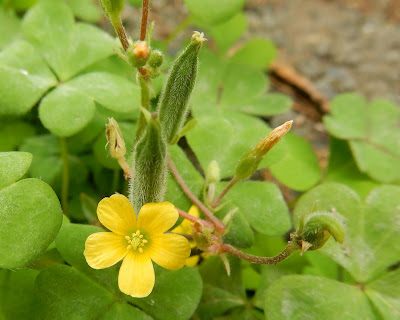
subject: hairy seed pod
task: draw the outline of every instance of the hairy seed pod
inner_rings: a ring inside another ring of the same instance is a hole
[[[161,134],[161,126],[156,114],[150,115],[147,111],[147,124],[146,129],[143,135],[136,145],[134,151],[133,173],[131,178],[130,199],[137,214],[144,204],[152,202],[163,202],[166,189],[167,167],[167,144]]]
[[[168,142],[171,142],[182,127],[185,121],[188,110],[188,103],[196,80],[198,68],[198,53],[205,39],[203,33],[195,32],[189,45],[180,55],[175,61],[171,69],[158,106],[159,119],[162,126],[163,134],[166,138]]]

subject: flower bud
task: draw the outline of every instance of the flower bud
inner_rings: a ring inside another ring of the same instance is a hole
[[[145,41],[138,41],[131,45],[126,52],[126,55],[128,59],[128,61],[131,65],[132,66],[136,68],[142,67],[145,65],[149,58],[151,53],[151,48],[147,45]]]
[[[248,151],[242,156],[237,165],[235,175],[237,179],[241,180],[249,178],[257,169],[260,163],[263,159],[266,153],[281,140],[281,139],[290,129],[293,121],[287,121],[282,125],[276,128],[271,132],[254,147]]]
[[[192,229],[192,234],[198,248],[203,251],[207,251],[211,246],[213,243],[211,236],[212,232],[212,229],[210,229],[204,226],[200,221],[196,221],[191,225]]]
[[[105,14],[111,21],[113,17],[119,16],[122,12],[124,8],[125,1],[123,0],[100,0],[100,3],[103,10]]]
[[[191,42],[175,61],[170,72],[157,109],[159,113],[160,122],[162,126],[163,133],[169,143],[171,142],[180,131],[185,121],[188,110],[188,103],[196,80],[198,68],[198,53],[204,41],[206,40],[203,33],[194,32]]]
[[[125,156],[126,152],[125,142],[124,141],[123,136],[118,124],[113,118],[109,118],[109,123],[105,125],[106,129],[105,133],[107,139],[107,143],[106,147],[109,146],[110,155],[114,158],[118,159]]]
[[[209,164],[207,168],[206,175],[206,181],[209,183],[218,183],[220,180],[220,169],[218,164],[216,160],[212,160]]]
[[[139,212],[140,208],[146,203],[163,201],[166,189],[167,167],[167,145],[161,134],[161,126],[156,114],[151,114],[146,110],[142,108],[142,112],[146,112],[145,117],[147,123],[144,134],[140,139],[134,149],[134,155],[133,172],[131,180],[130,199],[134,207],[135,212]]]
[[[163,63],[164,59],[163,53],[159,50],[156,50],[152,51],[148,61],[148,65],[152,68],[157,68],[161,67],[162,63]]]

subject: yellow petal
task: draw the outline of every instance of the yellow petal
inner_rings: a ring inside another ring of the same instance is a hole
[[[127,251],[127,247],[128,243],[124,237],[110,232],[101,232],[90,235],[87,239],[85,245],[84,255],[89,266],[95,269],[100,269],[109,267],[115,264],[121,260],[126,255]]]
[[[198,218],[200,216],[198,207],[194,205],[192,205],[191,208],[190,208],[188,213],[193,216]]]
[[[129,235],[137,230],[137,225],[135,213],[133,208],[128,198],[120,194],[115,194],[110,197],[102,199],[99,203],[97,209],[97,214],[100,221],[104,226],[115,233],[122,235]]]
[[[151,237],[151,243],[146,250],[152,260],[159,265],[167,269],[172,270],[176,270],[182,268],[185,264],[186,260],[189,256],[191,251],[189,242],[185,237],[178,235],[169,233]]]
[[[168,230],[175,224],[177,220],[179,215],[173,204],[166,202],[161,203],[149,203],[144,205],[140,210],[138,218],[138,228],[146,232],[151,236],[154,235],[161,234]]]
[[[185,264],[189,267],[193,267],[197,265],[199,261],[200,257],[197,255],[193,256],[192,256],[187,259]]]
[[[121,268],[119,272],[119,277],[118,281],[120,290],[124,293],[133,297],[139,298],[148,296],[151,292],[154,286],[155,280],[154,269],[150,257],[145,253],[147,252],[141,253],[135,252],[131,250],[125,257],[122,264]]]

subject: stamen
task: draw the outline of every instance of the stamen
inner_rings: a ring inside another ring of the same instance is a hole
[[[133,246],[129,245],[127,246],[127,250],[131,249],[132,247]]]
[[[138,249],[139,253],[143,253],[143,249],[141,248]]]
[[[129,236],[125,236],[125,239],[129,241],[130,239],[130,237]]]
[[[128,236],[124,236],[127,241],[129,245],[127,247],[128,250],[132,249],[134,250],[138,250],[139,253],[143,253],[144,252],[143,248],[148,241],[149,240],[144,239],[144,235],[141,234],[140,230],[135,231],[137,232],[132,233],[132,237]]]
[[[143,243],[145,244],[149,242],[145,239],[143,239],[142,242]]]

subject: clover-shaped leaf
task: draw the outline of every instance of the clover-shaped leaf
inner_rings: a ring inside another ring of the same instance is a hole
[[[30,43],[20,40],[13,43],[2,51],[0,55],[0,114],[7,114],[18,115],[23,114],[30,110],[45,93],[50,88],[57,84],[57,80],[54,75],[36,50]]]
[[[13,183],[21,178],[28,170],[31,164],[32,160],[32,154],[25,152],[0,152],[0,189],[5,187]]]
[[[348,140],[354,157],[361,172],[367,173],[371,177],[376,180],[388,183],[400,180],[400,112],[397,106],[385,100],[376,100],[368,104],[363,97],[353,94],[343,94],[333,100],[331,106],[331,115],[324,116],[324,122],[329,132],[337,138]]]
[[[265,310],[266,319],[270,320],[277,319],[299,319],[308,319],[313,320],[324,319],[328,320],[345,319],[353,320],[364,319],[376,319],[367,297],[357,287],[320,277],[300,275],[289,275],[281,278],[274,282],[267,291],[264,310]]]
[[[113,40],[109,35],[95,27],[87,24],[81,23],[75,24],[73,15],[71,9],[64,3],[60,1],[55,2],[46,0],[42,1],[29,11],[24,18],[23,24],[22,28],[26,38],[37,47],[48,63],[57,75],[59,80],[64,82],[91,64],[112,54]]]
[[[250,181],[237,183],[228,193],[226,196],[226,200],[230,201],[233,205],[237,206],[253,229],[260,233],[272,236],[281,235],[288,231],[291,225],[290,218],[287,206],[279,189],[276,185],[268,182]]]
[[[0,252],[0,268],[14,269],[28,266],[34,262],[46,249],[56,236],[61,225],[62,217],[60,204],[56,195],[49,185],[42,181],[37,179],[26,179],[15,183],[1,190],[0,191],[0,245],[2,249]]]
[[[358,282],[365,283],[375,278],[385,271],[388,267],[397,262],[400,252],[400,243],[396,240],[400,231],[400,186],[382,186],[374,188],[363,203],[355,192],[346,186],[335,183],[326,183],[311,190],[300,198],[295,209],[295,215],[298,217],[309,212],[313,206],[315,201],[318,201],[316,209],[328,211],[335,210],[346,218],[345,240],[342,246],[330,239],[320,250],[346,269]]]
[[[310,144],[304,139],[289,132],[285,137],[285,141],[287,145],[288,151],[284,157],[270,166],[270,171],[280,182],[294,190],[303,191],[308,189],[315,185],[321,178],[321,170],[319,166],[318,160]]]

